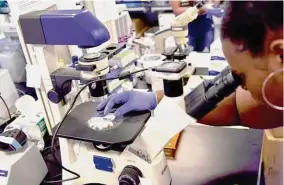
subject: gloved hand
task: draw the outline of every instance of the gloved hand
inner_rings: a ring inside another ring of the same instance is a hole
[[[221,8],[216,7],[218,6],[213,5],[212,7],[208,8],[207,7],[206,14],[209,16],[215,16],[219,18],[223,16],[224,14],[224,10]]]
[[[152,110],[156,108],[157,104],[157,99],[155,93],[151,92],[128,91],[127,91],[122,93],[113,95],[108,98],[98,105],[97,110],[100,111],[104,109],[104,115],[107,115],[111,110],[114,106],[116,104],[123,104],[122,106],[117,109],[114,113],[116,117],[125,115],[127,113],[131,111],[137,111]]]

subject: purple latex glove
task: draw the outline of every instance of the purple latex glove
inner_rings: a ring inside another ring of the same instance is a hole
[[[212,8],[208,8],[206,11],[206,14],[210,16],[215,16],[219,18],[223,16],[224,14],[224,10],[215,6],[212,6]]]
[[[116,104],[123,104],[122,106],[117,109],[114,113],[116,117],[125,115],[127,113],[131,111],[138,111],[151,110],[155,109],[157,105],[157,101],[155,93],[151,92],[128,91],[127,91],[122,93],[113,95],[109,97],[101,103],[98,105],[97,110],[99,111],[104,109],[104,115],[107,115],[111,110],[114,106]]]

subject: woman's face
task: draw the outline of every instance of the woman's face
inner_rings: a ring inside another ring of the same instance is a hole
[[[239,51],[239,46],[227,39],[222,40],[223,51],[225,56],[233,71],[242,77],[243,81],[242,87],[250,92],[252,96],[255,100],[261,104],[264,104],[264,100],[262,94],[262,87],[264,81],[270,73],[274,71],[269,64],[272,58],[269,54],[259,57],[252,57],[249,51]],[[268,100],[277,105],[283,106],[283,72],[281,75],[277,75],[269,80],[265,89],[266,89],[266,93]]]

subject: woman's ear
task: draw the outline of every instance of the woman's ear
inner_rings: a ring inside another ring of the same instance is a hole
[[[275,71],[281,68],[283,68],[283,49],[284,43],[283,39],[277,39],[272,41],[269,46],[269,50],[270,56],[268,61],[269,71],[270,72]]]
[[[282,65],[283,63],[283,53],[284,43],[283,39],[276,39],[278,40],[273,40],[271,43],[269,49],[270,47],[270,52],[274,54],[276,56],[278,63],[279,61]]]

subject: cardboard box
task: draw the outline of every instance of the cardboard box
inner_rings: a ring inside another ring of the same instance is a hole
[[[174,136],[166,146],[165,145],[164,152],[165,154],[167,159],[175,159],[175,155],[178,147],[179,140],[181,136],[181,133],[178,133],[178,134]]]
[[[277,130],[265,130],[264,133],[263,143],[262,154],[263,159],[264,167],[265,185],[282,185],[283,183],[283,146],[284,140],[282,136],[282,138],[278,138],[274,135],[273,134]],[[278,133],[277,131],[276,135],[279,136]]]
[[[278,128],[271,129],[272,133],[275,138],[283,138],[283,132],[284,128],[282,127]]]

